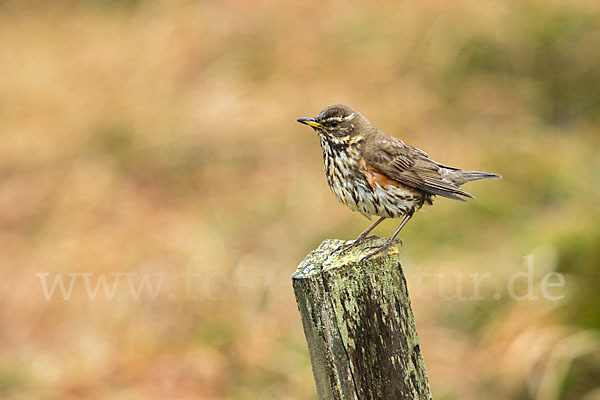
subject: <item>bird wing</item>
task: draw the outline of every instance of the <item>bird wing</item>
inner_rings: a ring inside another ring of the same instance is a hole
[[[428,157],[426,153],[416,148],[405,144],[399,139],[381,132],[376,136],[377,146],[364,146],[363,156],[367,165],[391,179],[414,188],[436,195],[458,200],[467,201],[460,196],[474,198],[470,194],[462,190],[451,181],[443,176],[441,166],[436,162]]]

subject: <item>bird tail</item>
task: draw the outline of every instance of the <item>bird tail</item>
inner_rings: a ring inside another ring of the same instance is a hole
[[[485,172],[477,171],[467,171],[459,170],[454,173],[453,180],[456,185],[459,186],[467,182],[478,180],[491,179],[495,179],[502,178],[502,176],[494,173]]]

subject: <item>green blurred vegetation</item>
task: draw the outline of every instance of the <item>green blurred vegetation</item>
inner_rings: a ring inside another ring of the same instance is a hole
[[[465,188],[478,198],[466,204],[442,200],[420,212],[403,231],[403,260],[435,399],[593,400],[600,397],[600,297],[597,287],[600,280],[600,134],[600,5],[590,1],[567,3],[555,1],[367,3],[225,2],[65,1],[0,3],[0,179],[0,272],[0,396],[7,399],[195,398],[208,399],[316,399],[309,359],[289,280],[297,263],[326,237],[354,238],[369,222],[335,202],[326,185],[317,138],[293,120],[315,114],[326,105],[339,102],[356,107],[376,126],[424,150],[443,164],[501,173],[505,179],[471,184]],[[112,301],[101,293],[90,301],[80,281],[68,301],[44,298],[38,272],[108,274],[127,272],[165,276],[158,298],[131,299],[125,277]],[[506,295],[507,283],[514,274],[526,270],[527,255],[533,255],[537,300],[515,300]],[[546,273],[564,273],[563,300],[553,301],[540,297],[539,288]],[[479,290],[484,300],[474,300],[469,274],[491,273]],[[192,297],[183,276],[189,267],[197,274]],[[377,233],[391,235],[398,221],[386,221]],[[449,298],[459,281],[467,299]]]

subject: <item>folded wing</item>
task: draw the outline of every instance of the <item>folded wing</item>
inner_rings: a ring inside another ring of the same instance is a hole
[[[463,197],[474,198],[471,194],[461,189],[445,176],[443,168],[440,164],[429,158],[425,152],[405,144],[399,139],[380,132],[377,140],[378,146],[366,146],[363,153],[366,164],[391,179],[414,188],[433,194],[457,200],[466,201]]]

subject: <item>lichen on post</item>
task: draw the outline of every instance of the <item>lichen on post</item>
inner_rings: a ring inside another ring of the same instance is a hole
[[[303,260],[292,277],[293,287],[310,353],[319,399],[419,399],[430,400],[431,396],[425,367],[420,348],[406,283],[396,249],[391,248],[384,260],[379,255],[362,261],[367,252],[357,248],[340,255],[334,251],[344,242],[338,240],[326,240]]]

